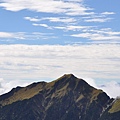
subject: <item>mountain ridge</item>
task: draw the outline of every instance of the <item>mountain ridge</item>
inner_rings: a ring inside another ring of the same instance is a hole
[[[0,120],[7,120],[9,117],[9,120],[21,120],[19,119],[26,120],[55,120],[97,120],[96,117],[99,120],[104,120],[108,117],[105,116],[112,116],[108,120],[109,120],[113,119],[111,120],[117,120],[113,114],[117,113],[118,111],[117,116],[119,116],[118,114],[120,113],[119,106],[118,106],[120,101],[118,100],[117,104],[118,108],[116,108],[116,100],[113,104],[114,99],[110,99],[110,98],[104,91],[100,90],[97,89],[91,86],[85,81],[76,77],[72,74],[64,74],[63,76],[53,81],[48,83],[46,82],[40,82],[31,84],[25,87],[17,87],[13,89],[9,92],[5,94],[0,96]],[[14,114],[11,115],[11,110]],[[19,112],[17,112],[17,109],[19,109]]]

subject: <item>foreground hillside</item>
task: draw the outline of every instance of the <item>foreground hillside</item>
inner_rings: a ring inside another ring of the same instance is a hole
[[[84,80],[76,78],[74,75],[70,74],[66,74],[56,80],[49,83],[44,82],[34,83],[26,87],[18,87],[13,89],[8,93],[0,96],[0,120],[119,120],[120,116],[120,99],[115,100],[110,98],[106,93],[101,90],[94,88],[84,81]]]

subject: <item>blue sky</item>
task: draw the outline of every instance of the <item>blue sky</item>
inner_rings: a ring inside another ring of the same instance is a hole
[[[1,39],[0,43],[3,44],[58,44],[70,44],[82,42],[83,43],[104,41],[108,43],[111,42],[119,42],[120,36],[119,30],[120,32],[119,23],[119,1],[115,2],[111,0],[112,1],[103,1],[81,0],[73,1],[55,0],[57,1],[51,0],[46,0],[49,2],[39,1],[31,1],[23,0],[17,1],[11,0],[9,1],[5,0],[1,0],[0,3],[0,14],[1,18],[0,27],[0,39]]]
[[[11,84],[13,82],[20,85],[30,83],[30,82],[44,80],[49,81],[55,79],[60,76],[66,73],[72,73],[79,77],[86,78],[89,82],[89,79],[94,81],[97,85],[106,84],[110,86],[108,83],[114,84],[115,88],[117,84],[119,90],[119,85],[118,85],[120,78],[120,38],[120,29],[119,24],[120,18],[119,7],[120,1],[115,1],[111,0],[107,1],[101,0],[48,0],[36,0],[38,1],[30,0],[0,0],[0,65],[0,70],[1,86],[7,82],[6,88],[0,87],[1,94],[5,89],[13,87]]]

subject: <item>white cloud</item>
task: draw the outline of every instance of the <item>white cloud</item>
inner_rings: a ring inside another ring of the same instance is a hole
[[[112,15],[116,13],[113,12],[104,12],[100,14],[107,15]]]
[[[16,0],[18,1],[14,0],[2,0],[1,4],[0,2],[0,7],[2,7],[7,10],[12,11],[18,11],[26,9],[33,11],[39,12],[52,13],[65,13],[67,15],[76,15],[91,14],[91,13],[85,11],[91,10],[90,8],[86,7],[82,4],[82,0],[72,1],[68,1],[64,0],[66,1],[62,0],[63,1],[57,0],[50,0],[42,1],[44,0],[38,1],[37,2],[33,0]]]
[[[114,18],[110,17],[112,15],[116,13],[112,12],[103,12],[101,13],[95,13],[92,15],[87,16],[83,17],[84,22],[94,22],[98,23],[101,22],[99,23],[109,22]]]
[[[14,33],[10,32],[0,32],[0,39],[3,40],[5,39],[6,42],[6,39],[10,39],[8,40],[10,41],[14,39],[19,40],[32,40],[41,39],[39,38],[44,39],[57,38],[51,33],[45,33],[35,32],[31,33],[21,32],[12,32]],[[39,24],[41,25],[37,24],[33,24],[36,26],[48,27],[50,30],[51,28],[45,24]]]
[[[113,18],[93,18],[91,19],[86,19],[85,22],[102,22],[100,23],[104,22],[107,22],[111,20]]]
[[[32,22],[36,22],[41,21],[37,18],[25,17],[23,18]]]
[[[70,26],[66,26],[66,30],[78,31],[81,30],[86,29],[86,30],[92,27],[93,26],[79,26],[75,25],[77,26],[73,25],[68,25]]]
[[[112,40],[110,41],[120,40],[120,32],[117,32],[113,31],[109,28],[105,28],[101,29],[97,30],[99,29],[84,29],[83,32],[76,34],[71,35],[71,36],[76,37],[86,38],[92,40]]]
[[[93,26],[87,26],[73,25],[68,25],[64,26],[51,26],[51,28],[56,29],[58,29],[66,31],[81,31],[81,32],[85,30],[87,30],[91,28],[91,29],[95,27]]]
[[[24,33],[20,32],[13,33],[7,32],[0,32],[0,38],[11,38],[20,39],[24,39]]]
[[[33,23],[33,26],[39,26],[44,27],[48,29],[52,29],[52,27],[51,27],[46,24],[39,24]]]
[[[5,32],[0,32],[0,37],[3,38],[10,38],[14,35],[13,34]]]
[[[64,23],[68,23],[66,24],[71,23],[72,23],[72,24],[76,22],[77,20],[77,19],[70,17],[46,17],[42,18],[34,17],[25,17],[23,18],[32,22],[37,22],[47,20],[50,22],[54,22],[57,23],[55,22]]]
[[[76,19],[75,18],[71,18],[65,17],[67,18],[63,17],[64,18],[60,17],[62,18],[58,17],[54,18],[56,17],[49,17],[51,18],[46,18],[51,22],[59,22],[68,23],[72,23],[76,22]]]
[[[88,30],[87,29],[93,28],[93,26],[87,26],[73,25],[76,24],[77,20],[78,19],[70,18],[66,18],[62,17],[64,18],[54,17],[51,17],[47,18],[43,18],[40,20],[39,18],[39,21],[44,20],[49,20],[49,22],[55,22],[59,24],[55,26],[54,26],[47,25],[51,23],[46,24],[34,23],[31,25],[36,26],[44,27],[48,29],[58,29],[66,31],[79,31],[84,29]],[[66,23],[62,25],[62,27],[60,23],[64,23]]]
[[[65,26],[54,26],[51,28],[58,29],[66,31],[80,31],[82,33],[85,29],[86,31],[93,28],[95,27],[93,26],[87,26],[73,25],[69,25]],[[73,36],[72,34],[71,36]]]
[[[50,17],[46,18],[42,18],[42,20],[49,20],[51,22],[57,22],[68,23],[72,23],[76,22],[76,19],[75,18],[67,17]]]

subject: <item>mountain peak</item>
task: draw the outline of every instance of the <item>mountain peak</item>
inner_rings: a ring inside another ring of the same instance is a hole
[[[64,74],[64,75],[57,79],[58,80],[62,81],[64,78],[64,80],[69,79],[70,80],[79,79],[77,77],[72,74]]]
[[[73,74],[64,74],[63,77],[72,78],[70,77],[75,77],[76,78]]]

